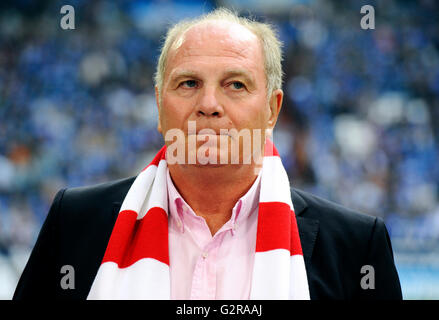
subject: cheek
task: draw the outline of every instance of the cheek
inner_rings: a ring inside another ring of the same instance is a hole
[[[269,107],[265,100],[262,102],[259,100],[254,101],[254,102],[246,104],[246,107],[241,106],[232,111],[233,116],[230,117],[234,120],[234,123],[241,128],[259,128],[264,129],[268,126],[267,124],[269,117]]]
[[[179,123],[180,125],[184,121],[185,117],[185,109],[184,102],[177,99],[167,97],[167,98],[164,97],[162,101],[162,105],[160,114],[160,118],[162,125],[167,127],[168,129],[174,127],[180,127]]]

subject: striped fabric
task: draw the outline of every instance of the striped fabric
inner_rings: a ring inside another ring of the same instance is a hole
[[[166,176],[166,147],[164,146],[146,168],[139,174],[125,197],[113,230],[101,265],[95,278],[88,296],[90,300],[104,299],[108,300],[125,299],[170,299],[170,284],[168,234],[168,206]],[[309,300],[309,292],[306,272],[293,205],[291,200],[289,180],[278,153],[271,141],[267,140],[261,178],[261,184],[255,256],[250,298],[262,300],[275,299],[286,299]]]

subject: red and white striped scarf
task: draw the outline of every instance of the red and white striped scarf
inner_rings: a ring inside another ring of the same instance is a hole
[[[133,299],[170,299],[170,282],[168,236],[168,198],[166,174],[167,165],[165,145],[146,168],[136,177],[123,202],[114,227],[102,262],[89,292],[88,299]],[[309,292],[306,272],[293,205],[291,200],[289,180],[278,153],[273,144],[267,140],[261,176],[261,185],[258,215],[257,235],[250,298],[259,300],[278,299],[288,299],[309,300]]]

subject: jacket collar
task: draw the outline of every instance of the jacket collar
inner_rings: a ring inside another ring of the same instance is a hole
[[[300,216],[308,207],[308,205],[303,197],[293,188],[291,188],[291,196],[294,209],[296,216]]]

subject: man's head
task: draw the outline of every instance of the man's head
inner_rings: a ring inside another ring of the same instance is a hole
[[[280,46],[272,30],[266,25],[238,17],[232,13],[221,9],[198,19],[177,24],[168,33],[159,62],[156,77],[156,96],[159,109],[159,131],[163,133],[165,140],[169,144],[166,136],[170,131],[177,130],[184,132],[186,152],[199,155],[201,144],[219,156],[226,146],[228,153],[235,145],[240,147],[240,164],[244,156],[244,144],[254,146],[257,139],[263,147],[266,131],[270,132],[276,122],[282,102],[283,94],[280,88],[282,79]],[[248,129],[251,142],[243,141],[243,136],[222,135],[221,130],[235,130],[241,133]],[[191,122],[196,124],[196,146],[190,144],[191,133],[189,127]],[[211,130],[210,132],[200,132],[201,128]],[[205,139],[199,139],[201,134],[206,134]],[[262,150],[252,150],[252,154],[257,151],[259,155]],[[220,147],[220,140],[227,141]],[[259,131],[262,135],[254,135]],[[187,157],[183,163],[188,163]]]
[[[239,16],[233,12],[223,8],[220,8],[200,17],[194,19],[181,21],[168,30],[161,52],[157,66],[155,76],[155,84],[161,94],[168,57],[170,49],[177,44],[181,44],[187,31],[196,25],[213,20],[217,20],[239,24],[246,28],[256,35],[260,41],[263,52],[264,60],[264,66],[267,83],[267,92],[270,93],[274,90],[282,88],[282,76],[283,76],[281,63],[282,57],[281,43],[278,39],[274,30],[269,24],[255,21]]]

